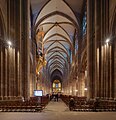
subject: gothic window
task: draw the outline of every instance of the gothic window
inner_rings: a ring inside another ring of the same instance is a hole
[[[86,12],[86,10],[83,17],[83,23],[82,24],[83,26],[82,27],[83,35],[86,34],[87,23]]]

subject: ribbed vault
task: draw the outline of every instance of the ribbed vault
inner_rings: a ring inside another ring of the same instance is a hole
[[[47,1],[47,2],[43,8],[40,11],[37,17],[36,16],[34,33],[36,37],[36,38],[38,53],[42,53],[44,56],[47,62],[46,69],[49,74],[50,81],[56,78],[59,78],[61,81],[63,78],[64,74],[68,73],[67,71],[69,70],[70,64],[72,61],[72,53],[74,52],[75,48],[75,42],[74,42],[77,35],[78,33],[79,35],[79,22],[76,17],[72,10],[65,1],[61,0],[49,0],[51,1]]]

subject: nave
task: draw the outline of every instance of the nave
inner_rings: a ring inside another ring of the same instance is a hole
[[[46,120],[57,120],[61,119],[76,120],[101,120],[116,120],[116,116],[114,112],[116,109],[116,0],[0,0],[0,112],[0,120]],[[80,109],[87,109],[83,112],[79,111],[70,111],[64,103],[68,104],[69,102],[69,96],[73,97],[76,101],[76,107]],[[59,102],[49,101],[46,97],[56,94],[61,94],[65,96],[64,100],[63,98],[64,104],[61,100]],[[42,104],[47,105],[43,111],[41,112],[37,112],[39,106],[40,111],[43,105],[37,106],[36,97],[43,97]],[[94,105],[95,100],[100,100],[100,105],[96,108]],[[84,104],[80,104],[83,103],[80,98],[84,98]],[[94,112],[95,108],[99,111]],[[93,111],[86,111],[89,109]],[[29,110],[31,112],[25,112]],[[107,113],[103,112],[107,110]],[[88,99],[91,104],[90,105]]]
[[[111,120],[109,119],[113,120],[116,120],[116,116],[115,112],[83,112],[69,111],[68,107],[64,104],[64,103],[61,99],[57,102],[51,101],[42,112],[0,112],[0,119],[3,120]]]

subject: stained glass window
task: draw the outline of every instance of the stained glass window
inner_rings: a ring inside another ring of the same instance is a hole
[[[83,35],[86,34],[87,23],[86,12],[87,11],[85,11],[83,19],[83,25],[82,23],[83,26],[83,30],[82,28],[83,32]]]
[[[58,88],[58,84],[56,84],[56,88]]]

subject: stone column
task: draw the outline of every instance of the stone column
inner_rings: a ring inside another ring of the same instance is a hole
[[[21,10],[22,14],[22,30],[21,28],[22,34],[21,47],[22,63],[22,93],[26,100],[28,98],[30,94],[29,95],[30,90],[29,85],[29,76],[30,70],[29,72],[30,68],[30,49],[29,45],[30,47],[29,42],[30,42],[29,39],[29,18],[30,14],[29,13],[30,7],[29,0],[22,0],[22,9],[21,7],[22,11]]]
[[[16,56],[15,51],[16,51],[16,47],[17,47],[15,43],[16,43],[16,14],[15,16],[16,11],[15,4],[16,6],[16,1],[14,0],[10,1],[7,1],[8,18],[7,21],[8,19],[7,24],[7,30],[8,40],[10,40],[12,44],[11,47],[10,46],[7,50],[8,52],[8,58],[7,56],[8,61],[7,64],[8,70],[6,70],[7,72],[6,74],[8,75],[7,80],[7,84],[6,82],[7,86],[6,88],[7,92],[7,96],[12,96],[12,97],[16,96],[16,83],[15,85],[16,77],[16,58],[15,60]]]
[[[100,44],[101,30],[100,32],[101,28],[100,30],[101,26],[100,20],[101,16],[100,11],[101,9],[100,4],[100,0],[95,0],[95,71],[96,69],[95,78],[95,97],[99,97],[100,95],[100,86],[99,88],[100,83],[99,70],[100,72],[99,66],[100,68],[99,63],[100,65],[99,60],[100,48]]]
[[[95,96],[95,85],[94,87],[95,83],[95,47],[94,32],[94,25],[95,27],[94,22],[94,1],[92,0],[87,0],[87,66],[88,64],[87,69],[87,76],[88,86],[87,84],[88,90],[88,98],[94,98]]]
[[[110,85],[111,87],[110,82],[112,74],[110,64],[110,60],[111,56],[110,58],[111,54],[111,45],[108,44],[107,59],[108,57],[107,63],[107,67],[108,67],[106,72],[107,78],[106,82],[107,80],[106,87],[106,94],[107,92],[106,97],[109,98],[110,96]],[[105,25],[106,29],[106,37],[108,35],[109,35],[109,0],[106,0],[105,3],[105,17],[106,21]],[[109,37],[109,36],[108,36],[108,37]]]
[[[5,47],[5,54],[4,52],[5,56],[5,62],[4,60],[5,65],[5,69],[4,73],[5,71],[5,77],[4,75],[5,79],[5,96],[7,99],[7,74],[8,76],[7,71],[7,67],[8,69],[7,64],[7,49]]]
[[[10,1],[7,1],[7,40],[10,40],[10,36],[9,38],[10,34]],[[9,48],[6,50],[8,51],[8,55],[7,60],[8,58],[7,63],[7,87],[8,85],[7,91],[7,95],[10,96],[10,88],[9,75],[9,64],[10,64],[9,60],[10,56],[9,52]]]
[[[100,85],[101,89],[101,95],[99,96],[104,97],[104,42],[102,42],[104,38],[104,9],[103,8],[104,4],[104,0],[102,0],[101,3],[101,43],[102,41],[101,48],[101,62],[100,60],[101,64],[101,87]]]
[[[100,97],[103,97],[103,56],[104,58],[103,50],[103,46],[101,46],[101,62],[100,60],[101,64],[101,68],[100,66],[101,71],[99,72],[101,72],[101,76],[99,77],[101,77],[101,81],[99,82],[101,82],[100,86],[101,84],[100,89],[101,87],[100,92]]]
[[[116,26],[115,26],[113,30],[114,30],[114,34],[113,34],[115,38],[113,40],[113,47],[114,47],[112,52],[113,52],[114,55],[113,58],[114,56],[113,60],[114,60],[112,65],[113,69],[113,73],[114,73],[112,81],[112,92],[111,90],[112,94],[112,97],[115,98],[116,98]],[[115,21],[116,19],[116,13],[115,15]],[[116,24],[115,22],[114,25],[116,25]]]
[[[22,4],[21,0],[17,0],[16,3],[16,16],[15,14],[16,18],[16,47],[17,45],[15,53],[16,57],[16,89],[17,87],[16,92],[16,96],[18,96],[20,98],[22,95],[22,73],[21,75],[22,71],[22,56],[21,52],[22,54],[21,49],[21,31],[22,23],[21,19],[22,13],[21,15]],[[18,17],[17,15],[18,13]]]
[[[106,91],[105,97],[108,98],[109,98],[109,94],[110,84],[110,78],[111,74],[110,69],[111,71],[110,66],[110,56],[111,52],[109,51],[111,51],[110,46],[109,44],[106,44],[106,80],[105,84],[106,82],[105,93]]]
[[[91,9],[90,10],[91,6],[90,4],[91,0],[87,0],[87,46],[89,46],[90,38],[91,34],[90,36],[90,30],[91,32],[90,27],[90,22],[91,24],[90,20],[91,12],[90,13]],[[87,73],[88,85],[87,84],[88,89],[88,93],[87,97],[90,98],[91,96],[91,92],[90,94],[91,89],[89,84],[90,82],[90,67],[89,69],[90,65],[90,61],[89,63],[90,60],[89,55],[90,57],[89,53],[90,55],[89,51],[91,50],[87,49],[87,70],[88,72]]]
[[[1,74],[2,69],[1,60],[1,56],[2,50],[1,49],[2,45],[0,43],[0,99],[2,99],[1,96],[1,92],[2,94],[1,89],[1,84],[2,78],[1,80],[2,72]],[[0,38],[0,40],[1,40],[1,39]]]
[[[3,97],[3,52],[2,45],[0,45],[0,96]]]
[[[100,83],[101,82],[100,86],[101,90],[99,91],[101,91],[100,96],[106,98],[109,96],[108,93],[108,87],[110,75],[109,72],[110,74],[109,70],[110,66],[109,65],[109,45],[106,45],[105,41],[109,36],[108,37],[109,29],[109,21],[108,17],[109,19],[108,15],[109,17],[108,9],[109,9],[108,5],[108,1],[104,0],[102,0],[101,3],[101,12],[100,10],[101,14],[101,54],[100,56],[101,60],[100,58],[101,65],[101,69],[100,73],[101,75],[101,79]]]
[[[2,56],[2,65],[3,63],[2,69],[3,67],[2,72],[3,76],[2,79],[3,77],[2,82],[2,88],[3,92],[2,90],[3,96],[5,96],[5,47],[2,47],[2,53],[3,51]]]
[[[4,23],[5,25],[5,21],[2,20],[4,20],[2,12],[4,13],[1,9],[0,11],[0,100],[3,99],[3,94],[5,97],[5,94],[7,93],[3,92],[4,87],[5,89],[5,84],[4,84],[6,81],[5,73],[4,70],[6,69],[5,64],[5,56],[6,58],[5,53],[5,48],[6,50],[5,46],[6,48],[5,43],[6,34]],[[3,9],[6,10],[6,7]]]
[[[112,68],[113,62],[112,58],[113,60],[112,55],[112,46],[110,44],[109,49],[109,63],[107,64],[110,64],[110,72],[109,73],[110,75],[108,87],[108,97],[111,98],[112,96],[112,83],[113,73]]]

